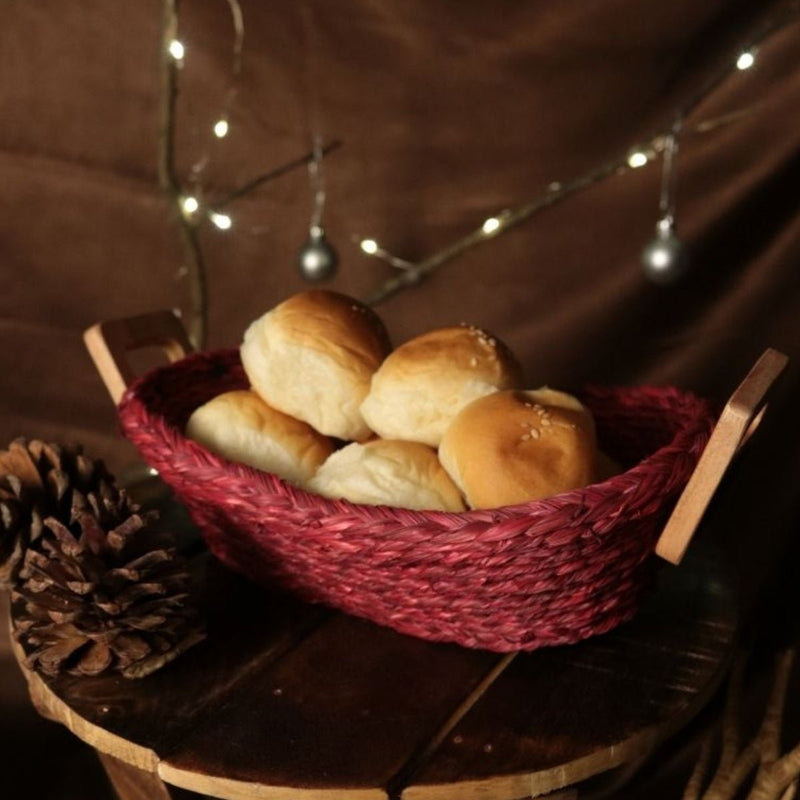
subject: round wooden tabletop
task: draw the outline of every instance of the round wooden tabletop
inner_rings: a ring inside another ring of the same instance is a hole
[[[196,556],[208,625],[208,639],[160,671],[138,681],[115,676],[46,678],[25,669],[33,701],[42,714],[59,721],[99,751],[176,786],[219,798],[280,798],[284,800],[452,800],[504,800],[547,793],[642,758],[700,710],[721,681],[733,649],[737,622],[733,578],[719,556],[694,547],[680,567],[662,566],[653,592],[630,623],[580,644],[506,656],[414,639],[365,621],[269,592],[231,573],[206,554]]]

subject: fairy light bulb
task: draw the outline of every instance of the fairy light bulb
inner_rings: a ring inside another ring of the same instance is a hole
[[[373,239],[363,239],[360,243],[360,249],[365,253],[369,255],[375,255],[378,251],[379,247],[377,242]]]
[[[211,212],[209,216],[212,223],[220,230],[229,230],[232,226],[232,220],[230,216],[226,214],[218,212]]]
[[[195,214],[199,209],[199,202],[197,198],[190,195],[182,198],[181,203],[182,212],[188,216]]]
[[[214,125],[213,128],[214,135],[218,138],[221,139],[226,137],[229,131],[229,123],[224,117],[217,120]]]
[[[177,61],[182,61],[185,54],[185,48],[182,42],[178,39],[174,39],[169,43],[168,50],[173,59]]]
[[[641,151],[634,151],[628,157],[627,162],[629,166],[634,169],[645,166],[649,160],[647,154]]]
[[[743,71],[751,68],[755,62],[755,56],[752,50],[748,50],[741,53],[737,59],[736,64],[737,69]]]
[[[482,231],[486,236],[491,235],[499,230],[501,226],[501,221],[496,217],[489,217],[483,222],[482,227]]]

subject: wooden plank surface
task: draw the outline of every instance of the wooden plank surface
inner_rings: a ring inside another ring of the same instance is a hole
[[[404,800],[441,800],[458,795],[459,799],[534,796],[576,782],[639,757],[687,722],[703,705],[723,677],[735,640],[737,616],[732,574],[718,558],[697,551],[681,568],[665,567],[660,570],[655,590],[632,621],[603,636],[568,647],[553,648],[518,656],[449,736],[426,766],[410,779],[412,784],[401,793]]]
[[[716,557],[700,557],[695,547],[682,567],[662,567],[658,585],[635,619],[615,632],[570,647],[552,648],[514,657],[421,641],[373,624],[268,592],[233,574],[206,555],[197,557],[209,627],[209,639],[155,674],[137,682],[115,677],[44,679],[28,672],[31,696],[46,715],[60,721],[100,751],[158,775],[167,782],[218,798],[272,798],[284,800],[369,800],[390,797],[423,800],[486,798],[502,800],[552,791],[642,756],[699,710],[720,679],[734,644],[736,616],[731,577]]]
[[[439,646],[403,636],[352,617],[337,615],[271,668],[252,675],[227,696],[224,703],[188,735],[177,749],[165,754],[159,771],[167,781],[198,790],[196,775],[224,775],[231,781],[241,781],[242,797],[271,786],[279,797],[290,786],[310,798],[316,790],[326,797],[384,797],[383,788],[420,744],[430,738],[500,657],[482,651],[465,651],[453,645]]]

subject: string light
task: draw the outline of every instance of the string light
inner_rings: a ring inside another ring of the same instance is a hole
[[[501,221],[496,217],[489,217],[482,223],[482,231],[485,235],[489,236],[499,231],[501,227]]]
[[[232,226],[232,219],[229,215],[219,212],[209,212],[209,218],[216,227],[221,230],[229,230]]]
[[[660,134],[628,151],[624,157],[601,164],[585,174],[569,181],[550,183],[542,194],[528,202],[506,212],[502,219],[495,217],[486,218],[479,228],[470,232],[436,252],[419,260],[410,271],[418,282],[428,274],[472,247],[526,220],[538,212],[610,176],[623,174],[626,170],[643,167],[664,150],[671,134],[667,132]],[[796,0],[789,9],[764,25],[750,41],[760,42],[794,22],[800,15],[800,3]],[[687,131],[693,133],[706,133],[735,122],[755,111],[751,108],[701,121]],[[411,284],[406,275],[388,279],[365,300],[369,304],[377,304]],[[691,98],[680,111],[680,116],[685,117],[698,106],[720,81],[731,72],[730,61],[702,92]],[[741,51],[735,62],[735,68],[740,71],[750,69],[755,63],[755,46]],[[657,234],[663,238],[674,234],[673,228],[674,222],[668,214],[657,225]],[[362,243],[361,252],[390,261],[394,256],[380,249],[365,248]],[[665,268],[660,255],[653,254],[651,265],[659,271]],[[686,263],[681,251],[681,267]],[[671,270],[676,274],[681,270]]]
[[[640,151],[634,151],[629,155],[627,160],[628,166],[634,169],[644,166],[648,163],[649,159],[647,153]]]
[[[182,42],[178,39],[174,39],[169,43],[168,50],[175,61],[181,62],[184,58],[185,52],[185,48]]]
[[[736,67],[741,71],[747,70],[753,66],[755,62],[755,55],[750,49],[740,54],[736,62]]]
[[[184,214],[191,216],[197,212],[199,208],[199,200],[195,197],[190,195],[182,198],[181,201],[181,207]]]
[[[356,237],[352,237],[358,242],[360,248],[365,254],[379,258],[397,269],[416,274],[417,270],[417,265],[412,262],[398,257],[390,253],[384,249],[373,239],[369,238],[360,240]]]
[[[215,136],[220,139],[226,137],[229,131],[229,124],[226,118],[222,117],[216,121],[213,127],[213,131]]]
[[[597,166],[585,174],[569,180],[550,183],[540,195],[500,215],[485,218],[478,228],[414,263],[395,257],[370,238],[356,240],[364,255],[377,257],[402,270],[401,274],[385,282],[366,302],[374,304],[382,301],[401,289],[418,282],[430,272],[457,257],[466,250],[519,224],[535,214],[604,179],[645,165],[663,150],[664,133],[619,158]],[[174,103],[168,74],[162,94],[166,124],[160,142],[160,162],[165,162],[169,195],[179,204],[190,239],[195,226],[190,216],[196,214],[201,205],[196,197],[181,195],[178,181],[174,177],[172,150],[174,146]],[[196,243],[188,248],[191,263],[193,329],[193,339],[203,343],[206,312],[205,295],[205,269],[200,247]],[[174,36],[178,26],[178,8],[175,0],[166,0],[171,13],[165,15],[162,30],[162,46],[172,58],[172,65],[164,67],[167,71],[182,68],[186,47]],[[214,199],[213,206],[219,209],[266,182],[308,161],[308,157],[303,157],[250,180],[224,197]],[[726,70],[681,109],[684,116],[694,109],[731,69],[744,70],[751,68],[755,61],[754,48],[741,51],[735,62],[729,61]],[[244,27],[239,0],[227,0],[234,26],[233,63],[232,75],[234,82],[240,75]],[[772,20],[749,40],[757,44],[797,19],[800,2],[794,0],[792,8]],[[704,133],[736,121],[753,112],[753,108],[702,121],[689,130],[694,133]],[[223,138],[229,134],[227,108],[237,92],[233,86],[227,92],[223,112],[212,127],[214,137]],[[219,230],[229,230],[233,224],[232,217],[218,210],[205,214]],[[323,149],[325,153],[340,144],[336,142]],[[203,168],[207,159],[201,159]]]
[[[485,219],[481,226],[481,232],[485,238],[496,235],[502,232],[506,225],[511,213],[507,208],[498,214],[492,216]]]

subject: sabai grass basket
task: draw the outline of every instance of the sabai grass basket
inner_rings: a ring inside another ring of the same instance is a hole
[[[625,467],[625,471],[603,482],[538,501],[501,508],[452,513],[355,504],[310,494],[272,475],[219,457],[184,436],[184,425],[194,409],[217,394],[248,385],[236,350],[191,354],[131,381],[115,358],[115,376],[106,382],[118,402],[120,428],[186,507],[213,554],[231,568],[264,585],[284,589],[308,601],[326,605],[418,637],[500,652],[516,651],[575,642],[613,628],[634,614],[654,564],[653,549],[665,522],[708,443],[715,422],[708,402],[674,388],[634,387],[591,389],[582,398],[594,414],[601,448]],[[181,355],[174,336],[136,335],[137,326],[126,325],[123,336],[112,326],[102,331],[103,351],[86,338],[99,367],[109,350],[121,353],[131,342],[171,343],[173,359]]]

